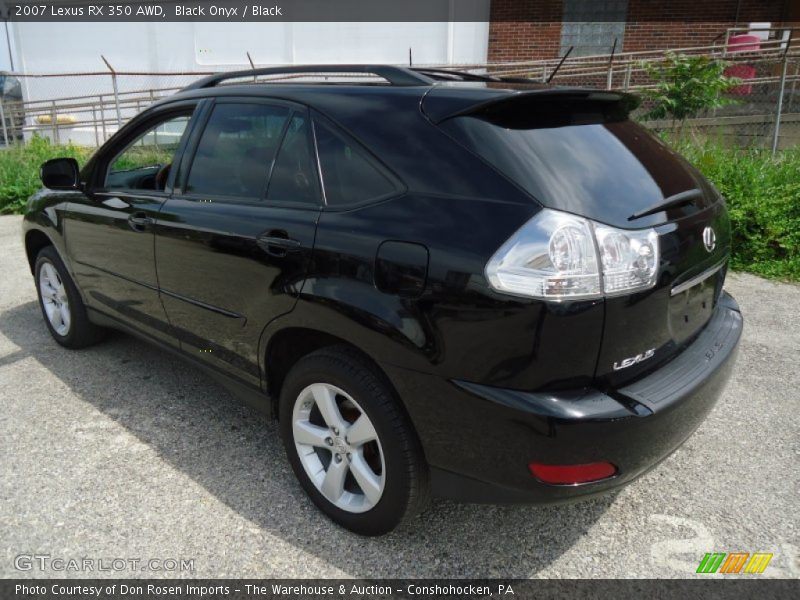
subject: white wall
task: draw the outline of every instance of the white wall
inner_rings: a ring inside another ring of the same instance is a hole
[[[324,63],[376,63],[407,64],[409,47],[412,51],[414,64],[473,64],[486,62],[488,50],[488,23],[141,23],[49,23],[19,22],[11,24],[15,72],[32,74],[81,73],[99,72],[99,75],[81,75],[52,78],[21,78],[25,100],[32,101],[103,95],[108,103],[113,91],[111,78],[100,55],[105,57],[116,71],[155,72],[177,72],[216,71],[234,68],[248,68],[247,51],[258,66]],[[105,130],[88,125],[66,126],[54,131],[48,126],[41,126],[39,134],[81,144],[99,144],[116,130],[116,112],[108,105]],[[194,80],[196,76],[120,75],[117,83],[120,92],[182,87]],[[98,115],[90,109],[73,106],[59,109],[61,115],[80,122],[94,121]],[[123,123],[145,105],[131,105],[121,111]],[[4,40],[0,39],[0,58],[4,52]],[[34,116],[28,115],[27,125],[34,125]]]
[[[20,73],[63,73],[107,70],[99,55],[104,55],[117,71],[212,71],[239,66],[246,69],[249,65],[245,54],[249,51],[256,65],[270,65],[349,62],[407,64],[410,46],[415,64],[457,64],[486,62],[488,48],[488,23],[72,23],[66,24],[25,22],[11,24],[15,45],[15,68]],[[25,91],[28,100],[99,93],[109,88],[108,77],[51,80],[29,80]],[[164,79],[120,78],[121,89],[172,84]]]

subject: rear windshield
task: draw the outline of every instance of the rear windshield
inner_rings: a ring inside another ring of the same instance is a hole
[[[448,119],[440,125],[459,141],[480,156],[546,206],[583,215],[599,221],[629,227],[628,216],[654,205],[671,195],[698,187],[694,172],[686,163],[646,130],[623,116],[591,107],[569,109],[548,104],[548,106],[529,106],[528,111],[485,113]]]

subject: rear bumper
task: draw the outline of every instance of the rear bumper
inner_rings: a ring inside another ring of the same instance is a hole
[[[433,494],[473,502],[558,502],[608,492],[635,479],[675,451],[701,423],[717,401],[730,376],[735,360],[743,324],[737,303],[724,293],[713,316],[695,341],[670,362],[645,377],[614,391],[589,389],[552,393],[529,393],[455,381],[390,367],[386,368],[408,408],[421,439],[432,473]],[[582,464],[609,460],[619,469],[615,477],[598,482],[576,485],[549,485],[533,479],[527,466],[532,461],[549,464]]]

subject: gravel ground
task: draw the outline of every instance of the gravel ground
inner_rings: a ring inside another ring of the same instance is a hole
[[[439,501],[405,528],[379,539],[362,539],[333,525],[307,500],[288,467],[275,425],[238,402],[203,373],[168,354],[119,333],[92,349],[70,352],[52,341],[43,323],[21,243],[19,217],[0,217],[0,470],[0,576],[93,576],[89,573],[14,569],[15,556],[38,553],[66,559],[194,559],[194,573],[170,572],[167,576],[227,577],[691,577],[705,551],[773,552],[775,556],[763,576],[800,577],[800,468],[800,372],[799,287],[744,275],[730,275],[727,288],[741,304],[746,324],[736,375],[711,416],[679,451],[646,476],[614,496],[577,504],[553,507],[468,505]],[[153,576],[139,568],[116,576]]]

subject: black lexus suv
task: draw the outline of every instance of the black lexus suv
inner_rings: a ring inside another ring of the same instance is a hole
[[[637,100],[622,93],[550,86],[465,73],[383,66],[342,65],[263,69],[210,76],[142,111],[101,147],[80,172],[73,159],[53,159],[42,166],[44,189],[30,199],[24,221],[24,241],[46,324],[57,343],[73,349],[98,341],[105,327],[126,330],[195,361],[244,398],[278,419],[290,464],[309,497],[334,521],[363,535],[385,534],[423,507],[430,494],[480,502],[556,502],[605,492],[630,482],[673,452],[706,417],[729,377],[743,326],[739,308],[723,288],[732,235],[723,197],[692,166],[628,117]]]

